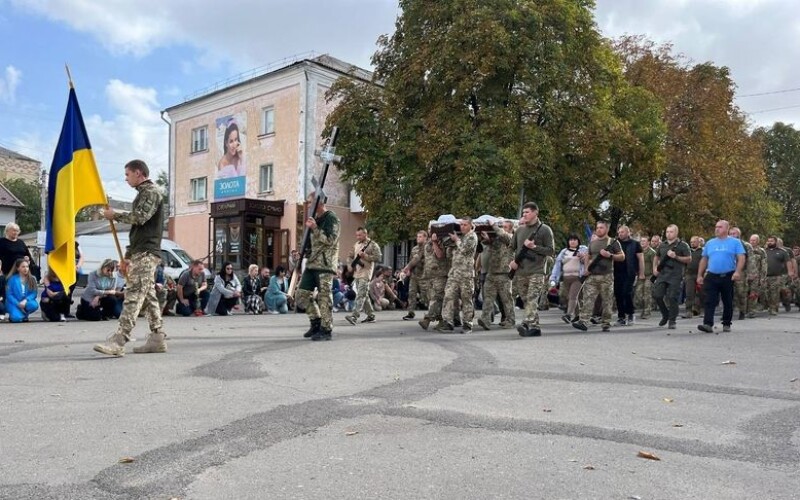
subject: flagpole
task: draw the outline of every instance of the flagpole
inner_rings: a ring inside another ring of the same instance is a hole
[[[125,276],[126,274],[126,266],[123,265],[124,257],[119,240],[114,221],[112,218],[109,222],[111,230],[120,261],[120,269]],[[67,75],[69,88],[74,91],[74,86],[70,70],[68,64],[65,63],[65,68]],[[110,208],[107,198],[106,201],[105,207]]]

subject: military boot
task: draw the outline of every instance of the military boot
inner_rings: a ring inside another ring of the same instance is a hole
[[[310,320],[310,327],[308,331],[304,333],[304,338],[311,338],[320,330],[321,326],[321,319],[318,318]]]
[[[138,347],[134,347],[133,352],[136,353],[163,353],[167,352],[167,345],[165,341],[166,335],[161,332],[157,333],[150,333],[144,345]]]
[[[418,322],[418,323],[424,330],[428,330],[430,323],[431,320],[427,318],[423,318],[423,319]]]
[[[117,332],[108,337],[106,342],[102,344],[97,344],[93,347],[94,351],[104,354],[119,357],[124,356],[125,352],[125,347],[124,347],[128,340],[123,334]]]
[[[332,339],[332,329],[320,326],[319,330],[311,337],[311,341],[328,341]]]

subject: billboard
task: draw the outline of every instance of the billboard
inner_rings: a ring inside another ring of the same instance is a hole
[[[246,134],[246,112],[241,112],[236,114],[224,116],[216,119],[216,138],[218,159],[214,183],[214,201],[229,198],[244,197],[246,187],[246,160],[245,156]]]

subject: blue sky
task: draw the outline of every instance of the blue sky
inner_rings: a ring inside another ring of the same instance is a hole
[[[131,199],[134,193],[123,183],[122,165],[134,156],[145,159],[155,171],[167,168],[167,128],[158,114],[165,108],[183,101],[184,96],[245,71],[311,51],[328,54],[367,68],[379,34],[392,33],[398,9],[396,0],[232,0],[228,3],[199,0],[0,0],[0,145],[41,161],[49,169],[66,104],[67,87],[64,63],[69,63],[89,134],[108,194],[118,199]],[[596,15],[598,26],[605,35],[644,34],[657,42],[672,41],[677,50],[697,62],[708,61],[730,67],[742,95],[800,88],[800,3],[795,0],[598,0]],[[755,125],[768,125],[777,120],[800,125],[800,92],[792,91],[737,99]]]

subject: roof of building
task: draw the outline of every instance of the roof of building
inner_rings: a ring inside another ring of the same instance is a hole
[[[317,65],[341,74],[343,76],[350,76],[367,82],[371,81],[372,72],[326,54],[310,58],[306,58],[285,64],[273,64],[256,69],[217,83],[185,97],[183,102],[166,108],[167,112],[240,86],[271,77],[283,71],[305,64]],[[279,63],[288,62],[287,58]]]
[[[16,196],[3,185],[0,182],[0,206],[5,207],[20,208],[24,208],[25,206]]]
[[[6,157],[10,158],[38,163],[40,163],[39,161],[28,157],[11,150],[5,148],[0,145],[0,157]]]

